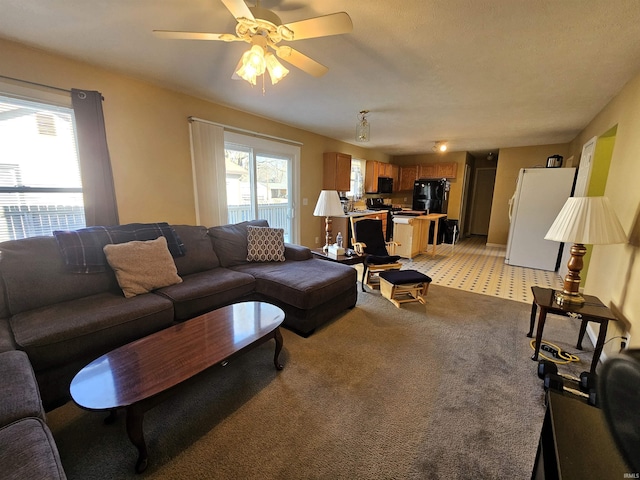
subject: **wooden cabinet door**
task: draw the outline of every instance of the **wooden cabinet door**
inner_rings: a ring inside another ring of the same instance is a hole
[[[365,182],[365,193],[377,193],[378,189],[379,165],[379,162],[371,161],[366,161]]]
[[[404,166],[400,167],[399,178],[399,191],[413,190],[415,180],[417,180],[418,167],[415,165],[411,166]]]
[[[441,163],[437,164],[437,172],[439,178],[456,178],[457,172],[457,168],[458,164],[455,162],[451,162],[447,163]]]
[[[423,179],[427,179],[438,178],[437,164],[420,164],[418,171],[418,178]]]
[[[380,177],[387,177],[391,178],[392,176],[392,165],[388,163],[378,162],[378,166],[379,170],[378,175]]]
[[[351,155],[334,152],[328,152],[323,155],[324,162],[323,171],[323,189],[328,190],[336,190],[342,192],[346,192],[350,190],[351,164]]]
[[[394,193],[400,191],[400,180],[399,175],[400,171],[400,167],[396,165],[391,165],[391,177],[393,180],[393,191]]]

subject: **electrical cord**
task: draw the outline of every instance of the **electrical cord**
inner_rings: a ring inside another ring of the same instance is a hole
[[[538,356],[546,360],[562,365],[581,361],[580,357],[575,354],[565,352],[558,346],[542,339]],[[531,339],[530,344],[531,348],[535,351],[535,339]],[[546,356],[543,352],[551,353],[552,357]]]
[[[578,362],[581,360],[577,353],[564,352],[559,346],[542,339],[539,353],[539,357],[557,364],[564,365],[573,362]],[[628,337],[622,336],[615,336],[606,341],[603,345],[603,347],[613,340],[620,338],[626,341]],[[531,339],[530,344],[531,348],[535,351],[535,339]],[[553,358],[546,356],[543,351],[551,354]]]

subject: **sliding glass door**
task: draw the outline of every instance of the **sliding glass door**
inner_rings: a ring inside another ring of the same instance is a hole
[[[244,135],[225,132],[225,158],[228,222],[233,223],[255,219],[266,219],[271,227],[283,228],[286,242],[295,242],[293,224],[294,213],[293,194],[293,175],[295,152],[289,151],[289,146]]]

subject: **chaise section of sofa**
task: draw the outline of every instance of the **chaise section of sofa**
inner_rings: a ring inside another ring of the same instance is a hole
[[[332,319],[346,309],[354,307],[357,301],[357,275],[355,270],[351,267],[312,258],[310,250],[306,247],[284,244],[284,261],[258,262],[248,261],[248,226],[269,227],[265,219],[237,224],[209,228],[209,234],[212,238],[214,248],[223,266],[236,272],[251,275],[255,280],[254,298],[272,303],[282,308],[285,313],[284,326],[304,336],[312,334],[316,328]]]

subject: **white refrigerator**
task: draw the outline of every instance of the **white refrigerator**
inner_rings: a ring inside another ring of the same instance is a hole
[[[544,237],[564,204],[567,198],[571,196],[576,172],[576,168],[525,168],[520,170],[515,192],[509,202],[509,212],[510,226],[505,261],[509,265],[519,266],[552,271],[556,270],[561,243],[545,240]]]

